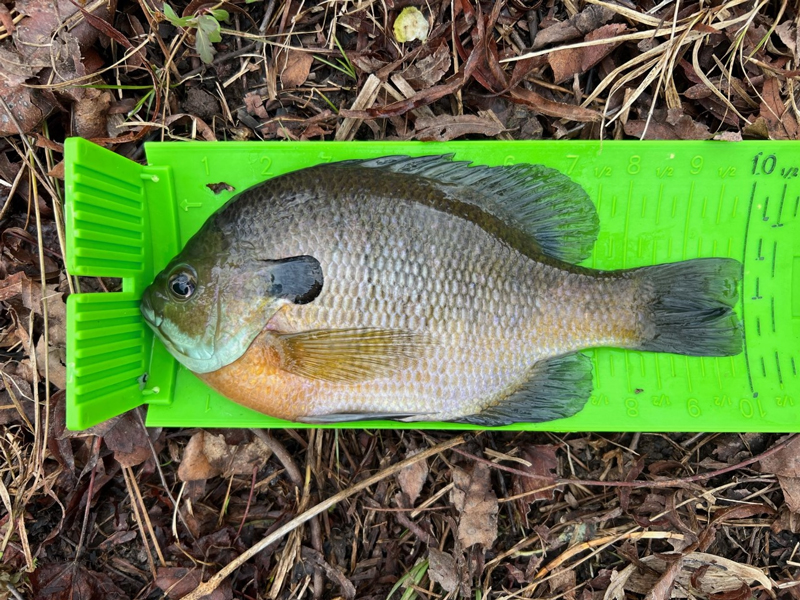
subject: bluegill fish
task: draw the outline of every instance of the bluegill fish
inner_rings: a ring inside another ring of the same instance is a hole
[[[605,346],[700,356],[728,356],[742,351],[741,327],[734,309],[741,266],[735,259],[711,258],[617,271],[597,271],[576,265],[588,257],[598,234],[598,213],[582,187],[554,169],[528,164],[499,167],[471,166],[447,156],[390,157],[318,165],[276,177],[240,193],[214,214],[143,293],[141,312],[171,353],[206,383],[230,399],[261,412],[292,421],[331,423],[358,419],[449,420],[492,426],[521,421],[538,422],[571,416],[583,408],[592,391],[592,363],[580,350]]]

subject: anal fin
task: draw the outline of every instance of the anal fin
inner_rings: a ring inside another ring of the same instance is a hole
[[[479,413],[458,419],[461,422],[484,426],[499,426],[519,422],[543,422],[572,416],[582,409],[592,393],[592,362],[586,355],[574,353],[563,356],[537,362],[531,371],[529,379],[516,390],[493,406],[488,407]]]

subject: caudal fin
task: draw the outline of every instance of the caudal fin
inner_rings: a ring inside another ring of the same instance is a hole
[[[650,299],[645,309],[651,322],[645,327],[647,339],[637,347],[642,350],[697,356],[731,356],[742,352],[742,329],[739,319],[733,309],[738,299],[737,286],[741,273],[741,263],[735,259],[721,258],[706,258],[637,269],[636,274],[643,278]]]

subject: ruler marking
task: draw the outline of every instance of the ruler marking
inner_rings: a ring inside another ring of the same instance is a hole
[[[777,240],[774,240],[773,244],[772,261],[772,267],[771,274],[773,279],[774,279],[776,270],[776,264],[777,244]]]
[[[763,355],[761,358],[760,356],[760,361],[762,370],[762,374],[765,379],[767,376],[765,361]]]
[[[765,200],[764,207],[762,215],[762,220],[766,222],[767,221],[769,221],[768,210],[770,198],[768,195]]]
[[[777,222],[773,227],[782,227],[783,225],[781,222],[782,214],[785,202],[786,194],[787,194],[788,184],[784,184],[778,211]]]
[[[725,184],[722,184],[720,192],[718,207],[715,224],[719,226],[720,220],[721,222],[722,211],[724,200],[725,188]]]
[[[656,215],[656,225],[659,225],[660,221],[661,208],[663,196],[663,184],[660,184],[659,191],[657,200]],[[795,210],[795,217],[797,212],[797,207]],[[798,197],[798,202],[800,202],[800,197]]]
[[[723,387],[719,363],[720,362],[718,358],[715,358],[714,361],[715,366],[715,370],[717,377],[718,386],[721,391],[723,389]]]
[[[762,335],[761,328],[761,321],[760,317],[757,317],[756,320],[756,326],[757,336],[761,337],[760,336]]]
[[[689,392],[693,394],[693,389],[689,358],[686,356],[684,356],[686,373],[687,384]]]
[[[633,180],[630,180],[629,186],[627,204],[625,211],[624,233],[623,240],[622,265],[623,270],[627,266],[628,244],[629,237],[630,217],[631,207],[633,203]]]
[[[761,261],[765,259],[762,255],[763,243],[763,238],[760,238],[758,242],[757,253],[757,260]]]
[[[690,185],[690,189],[689,193],[684,226],[682,257],[684,261],[687,257],[687,249],[689,237],[689,229],[691,210],[695,188],[695,183],[693,180]]]
[[[655,365],[656,379],[659,391],[661,388],[662,390],[662,381],[661,377],[660,364],[658,355],[654,356],[655,361]]]
[[[798,209],[800,206],[800,196],[796,196],[795,204],[793,214],[793,218],[796,218],[798,214]]]
[[[625,352],[625,367],[626,375],[628,386],[628,390],[633,390],[634,388],[632,384],[631,377],[631,371],[630,358],[629,353]]]
[[[790,360],[792,368],[793,375],[796,377],[797,376],[797,372],[795,360],[793,356],[789,358],[791,359]]]
[[[760,277],[756,276],[755,287],[755,295],[751,298],[754,300],[759,300],[763,298],[760,295]]]
[[[742,261],[741,280],[744,281],[744,271],[747,254],[747,248],[749,227],[756,190],[756,183],[753,182],[744,235],[743,252]],[[743,338],[745,341],[743,345],[745,364],[747,372],[749,386],[752,394],[755,393],[750,366],[746,336],[745,302],[742,302],[742,328]],[[731,358],[732,366],[735,361]],[[797,200],[800,202],[800,195]]]
[[[782,373],[781,370],[779,356],[779,354],[776,350],[775,355],[775,356],[777,371],[779,383],[781,385],[783,385]]]
[[[601,182],[599,185],[598,183],[597,202],[597,209],[598,213],[601,213],[602,194],[603,190],[603,185]]]

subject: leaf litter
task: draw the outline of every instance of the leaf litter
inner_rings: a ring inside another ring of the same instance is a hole
[[[63,264],[63,139],[80,134],[138,161],[143,140],[640,139],[798,139],[797,87],[800,13],[791,3],[553,2],[340,2],[333,5],[272,0],[246,3],[132,3],[19,0],[0,5],[0,114],[0,319],[0,598],[20,598],[367,598],[454,598],[458,597],[599,600],[690,598],[721,600],[799,598],[800,448],[796,438],[765,434],[565,434],[490,432],[455,438],[441,431],[280,431],[145,429],[139,409],[81,433],[65,429],[65,303],[71,292],[118,292],[120,280],[72,277]],[[399,42],[393,28],[403,9],[424,16],[427,38]]]

